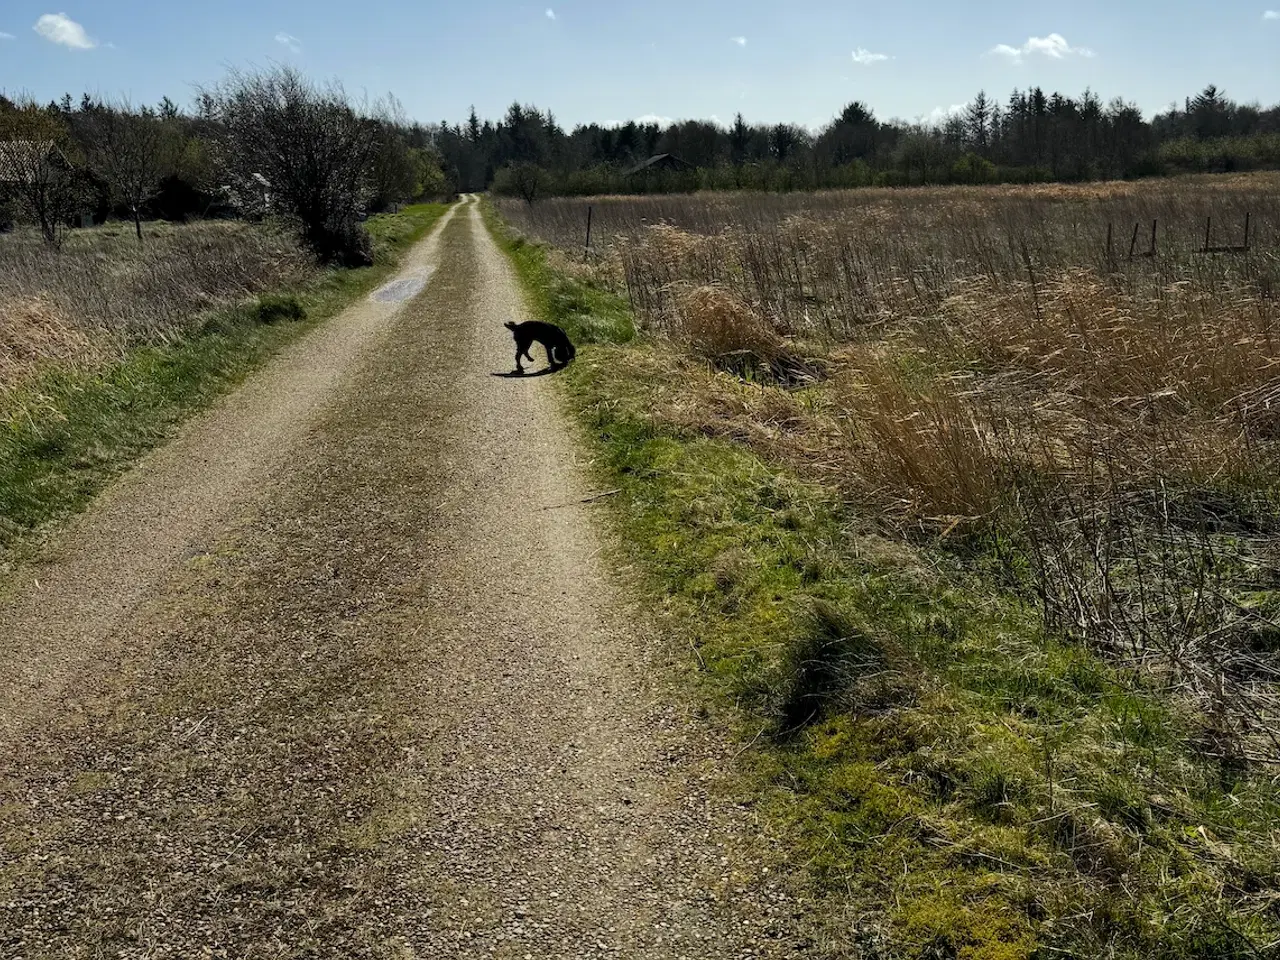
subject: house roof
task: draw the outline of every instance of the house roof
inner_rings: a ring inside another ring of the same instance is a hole
[[[30,177],[30,172],[40,161],[49,159],[51,155],[61,158],[65,163],[65,157],[52,140],[9,140],[0,142],[0,181],[13,183],[27,181]]]
[[[682,169],[692,169],[693,165],[670,153],[664,153],[655,155],[627,170],[624,175],[628,176],[656,167],[670,167]]]

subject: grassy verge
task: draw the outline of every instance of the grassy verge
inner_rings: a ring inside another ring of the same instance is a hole
[[[587,281],[566,275],[567,260],[560,258],[558,270],[551,260],[559,255],[506,230],[487,198],[482,200],[480,209],[484,220],[514,264],[536,318],[560,324],[576,344],[621,344],[630,341],[635,334],[630,308],[615,295]]]
[[[197,333],[171,343],[134,349],[113,365],[91,371],[73,367],[50,367],[34,382],[0,399],[0,560],[12,564],[32,532],[77,511],[134,460],[169,437],[184,420],[241,381],[277,351],[373,288],[393,271],[407,248],[423,236],[447,209],[441,204],[410,206],[400,213],[372,218],[368,225],[374,240],[376,265],[370,268],[330,271],[304,289],[276,291],[255,303],[210,314]]]
[[[1200,749],[1195,718],[1183,714],[1153,682],[1043,631],[1038,616],[1001,577],[997,543],[909,543],[884,537],[833,490],[800,479],[742,445],[706,436],[658,413],[687,380],[708,376],[705,369],[641,339],[632,343],[625,302],[553,269],[555,255],[511,236],[488,214],[539,315],[589,344],[562,378],[570,406],[589,434],[610,487],[615,521],[634,565],[693,651],[687,668],[706,701],[734,717],[757,747],[745,755],[746,782],[763,810],[786,830],[833,918],[832,938],[855,956],[1004,960],[1028,957],[1252,958],[1272,955],[1280,938],[1276,891],[1280,886],[1280,795],[1272,778]]]

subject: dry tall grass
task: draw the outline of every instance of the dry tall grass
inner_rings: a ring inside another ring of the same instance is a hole
[[[581,255],[587,203],[594,205],[594,264],[599,276],[629,296],[642,325],[705,357],[766,342],[773,360],[788,353],[816,360],[827,379],[807,387],[800,439],[768,448],[840,484],[902,531],[997,533],[1012,569],[1025,569],[1047,622],[1131,663],[1142,662],[1180,683],[1233,750],[1280,752],[1269,718],[1280,712],[1280,622],[1280,329],[1280,176],[1260,175],[1069,187],[879,190],[792,196],[740,194],[549,201],[531,208],[505,204],[501,212],[521,230]],[[701,402],[707,427],[755,443],[770,430],[724,428],[724,405],[710,388]],[[1213,244],[1240,243],[1247,213],[1252,228],[1248,255],[1199,253],[1211,217]],[[669,404],[689,424],[696,398]],[[1148,256],[1152,220],[1157,232],[1155,256]],[[739,414],[759,416],[763,402]]]
[[[49,250],[37,237],[24,231],[0,237],[0,390],[13,386],[46,361],[93,363],[128,346],[167,341],[193,328],[209,311],[245,300],[260,291],[304,280],[315,268],[290,238],[264,228],[237,223],[206,223],[186,226],[156,227],[142,245],[116,226],[74,232],[60,251]]]

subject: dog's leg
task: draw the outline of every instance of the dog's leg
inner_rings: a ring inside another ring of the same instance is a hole
[[[516,371],[522,375],[524,371],[521,362],[521,356],[524,350],[518,342],[516,345],[516,352],[515,359]]]

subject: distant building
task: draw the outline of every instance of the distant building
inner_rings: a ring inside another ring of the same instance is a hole
[[[88,173],[78,169],[53,140],[0,140],[0,203],[5,203],[26,193],[47,195],[51,185],[70,179],[84,179]],[[76,202],[81,209],[66,216],[66,225],[91,226],[94,218],[84,197],[77,197]],[[13,225],[5,211],[0,211],[4,221],[0,226],[7,230]]]
[[[665,153],[655,155],[626,171],[624,175],[629,177],[644,173],[662,171],[686,171],[695,169],[693,165],[673,154]]]
[[[64,170],[72,169],[71,163],[53,141],[8,140],[0,142],[0,184],[30,183],[37,178],[45,164]]]
[[[254,218],[265,216],[271,208],[272,198],[272,184],[262,173],[254,172],[249,177],[247,181],[237,187],[229,184],[220,185],[221,193],[228,203],[244,215]]]

